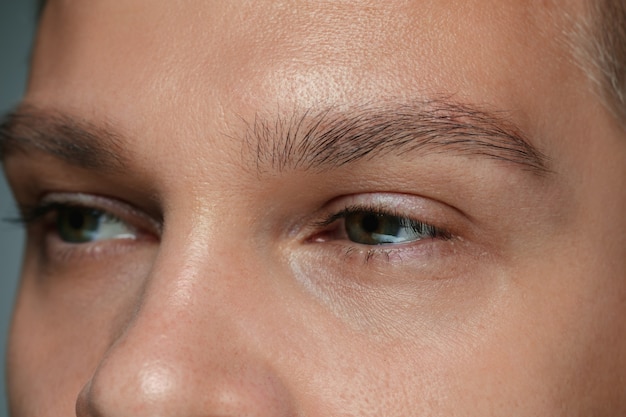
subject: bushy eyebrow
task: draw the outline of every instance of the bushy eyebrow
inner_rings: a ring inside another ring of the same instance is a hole
[[[258,116],[252,121],[247,123],[246,145],[256,156],[257,169],[261,171],[270,170],[282,171],[296,169],[323,171],[339,167],[369,158],[379,158],[389,154],[404,155],[408,158],[431,153],[476,156],[508,162],[522,169],[541,175],[548,173],[548,160],[502,112],[492,112],[473,106],[442,99],[381,106],[364,106],[340,110],[331,108],[316,112],[311,110],[275,119]]]
[[[307,170],[322,171],[335,169],[361,160],[396,155],[414,159],[420,155],[435,153],[446,155],[476,156],[503,161],[539,175],[548,173],[547,158],[522,134],[521,130],[500,114],[445,99],[380,106],[362,106],[339,110],[331,107],[323,110],[294,111],[292,115],[264,118],[258,115],[252,122],[246,122],[247,128],[243,135],[246,154],[252,156],[259,172],[272,171]],[[123,135],[109,123],[97,124],[58,112],[43,110],[28,106],[22,106],[5,117],[0,127],[0,160],[17,151],[41,151],[75,166],[103,171],[121,171],[128,167],[128,151],[124,146]]]
[[[23,106],[5,115],[0,126],[0,160],[4,160],[11,153],[18,152],[39,151],[53,156],[70,164],[84,168],[105,171],[116,171],[123,170],[127,165],[121,134],[109,124],[99,125],[58,112],[42,110],[29,106]]]

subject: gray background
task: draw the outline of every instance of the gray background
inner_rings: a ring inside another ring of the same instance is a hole
[[[26,80],[29,54],[36,22],[36,8],[34,0],[0,0],[0,111],[2,115],[16,105],[23,93]],[[23,240],[23,235],[20,226],[2,221],[0,225],[0,356],[5,358],[5,348],[11,310],[19,273]],[[12,198],[3,174],[0,174],[0,220],[16,216],[16,212]],[[0,386],[0,417],[8,417],[5,380],[1,377]],[[5,372],[4,359],[0,371],[3,376]]]

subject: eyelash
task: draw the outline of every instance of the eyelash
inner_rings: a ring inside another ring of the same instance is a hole
[[[127,251],[139,242],[158,242],[162,229],[161,223],[126,203],[110,198],[89,194],[60,192],[47,194],[36,205],[19,204],[19,215],[15,218],[6,220],[13,223],[21,224],[28,232],[32,241],[42,248],[49,261],[63,263],[86,258],[101,257],[107,254],[115,254]],[[78,225],[73,224],[73,219],[80,221]]]
[[[373,205],[350,205],[335,213],[329,215],[321,221],[315,222],[315,225],[322,228],[327,227],[333,223],[348,216],[353,214],[366,213],[381,216],[395,217],[405,219],[428,230],[432,233],[434,238],[439,238],[448,239],[452,237],[447,230],[429,224],[413,218],[397,210]]]
[[[425,240],[449,240],[454,237],[447,229],[435,226],[409,216],[397,210],[383,205],[365,204],[361,205],[349,205],[340,210],[326,215],[323,219],[312,224],[314,233],[307,242],[327,242],[343,240],[342,249],[347,257],[357,254],[363,257],[365,263],[381,255],[383,259],[389,260],[391,254],[398,253],[407,247],[412,247]],[[337,225],[333,230],[332,226],[345,219],[357,214],[363,214],[400,219],[402,227],[407,227],[425,237],[396,244],[379,244],[375,245],[360,243],[345,237],[337,238],[337,233],[346,234],[345,230],[338,230],[343,226]],[[46,229],[44,233],[52,232],[58,234],[55,223],[56,217],[52,218],[52,215],[58,216],[63,210],[80,209],[86,209],[105,214],[124,223],[132,225],[116,214],[111,210],[95,204],[72,202],[49,201],[33,206],[21,206],[19,218],[8,220],[29,227],[42,223]],[[99,242],[87,242],[73,245],[80,245]]]
[[[321,231],[316,232],[312,237],[307,240],[311,243],[320,242],[326,242],[340,239],[332,238],[328,238],[328,235],[333,233],[333,229],[329,229],[330,226],[352,215],[365,213],[377,216],[386,216],[398,218],[415,227],[414,231],[426,234],[425,238],[399,244],[366,245],[351,241],[342,248],[346,257],[352,256],[356,254],[362,256],[364,263],[366,263],[381,256],[384,260],[389,261],[392,254],[397,254],[405,248],[414,246],[419,242],[426,240],[434,240],[447,241],[453,239],[454,235],[446,228],[438,227],[414,218],[398,210],[383,205],[366,204],[362,205],[349,205],[337,212],[333,212],[320,221],[313,222],[313,228]]]
[[[101,211],[103,210],[79,204],[52,202],[48,202],[32,206],[20,206],[19,211],[19,217],[11,219],[9,219],[10,222],[24,225],[26,227],[30,226],[44,220],[48,216],[52,213],[57,213],[61,210],[76,208],[77,209],[91,209]]]

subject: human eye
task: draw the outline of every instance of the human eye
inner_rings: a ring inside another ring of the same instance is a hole
[[[322,239],[345,239],[351,242],[362,245],[391,245],[406,244],[426,239],[449,238],[449,234],[444,230],[384,207],[370,206],[350,206],[341,210],[319,224],[329,228],[321,235],[317,236],[318,241]]]
[[[137,234],[133,227],[130,226],[118,217],[111,213],[95,208],[62,203],[52,203],[37,207],[37,212],[29,221],[35,221],[39,218],[51,215],[55,218],[52,222],[54,231],[62,242],[75,244],[86,243],[109,239],[137,239]]]
[[[336,262],[350,260],[361,260],[368,263],[380,257],[383,261],[392,260],[397,267],[399,259],[402,263],[422,262],[433,257],[435,253],[442,255],[446,252],[446,242],[455,240],[456,236],[453,219],[456,213],[426,199],[408,195],[388,193],[372,193],[346,196],[336,199],[325,206],[317,216],[317,220],[310,229],[309,237],[305,242],[319,244],[319,249],[327,256],[336,257]],[[340,256],[332,255],[333,251]]]
[[[52,261],[62,249],[64,254],[102,255],[108,249],[125,244],[153,239],[159,235],[159,224],[131,206],[118,200],[94,195],[78,193],[51,193],[45,195],[33,206],[20,206],[20,220],[27,228],[30,239],[37,240]]]
[[[388,322],[390,311],[414,311],[430,304],[424,300],[446,299],[448,292],[476,281],[468,278],[483,250],[478,244],[471,219],[462,211],[437,199],[408,193],[372,192],[337,196],[325,201],[306,218],[291,226],[294,244],[289,246],[285,259],[295,280],[336,314],[370,332],[372,323],[389,323],[385,327],[396,325]]]

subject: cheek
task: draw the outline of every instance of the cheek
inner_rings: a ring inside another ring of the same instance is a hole
[[[568,266],[560,244],[560,250],[543,257],[553,260],[556,267],[548,262],[537,261],[531,267],[518,265],[503,273],[510,285],[490,298],[491,304],[481,304],[482,315],[473,310],[440,311],[437,320],[418,310],[413,309],[413,326],[408,326],[409,320],[398,320],[397,311],[389,312],[388,318],[396,319],[396,328],[390,325],[387,333],[364,336],[365,326],[346,337],[347,330],[335,335],[335,357],[327,353],[321,357],[332,358],[332,366],[317,365],[316,371],[328,381],[334,381],[334,396],[330,401],[337,410],[354,405],[372,407],[351,410],[357,415],[429,415],[435,412],[440,415],[510,415],[513,409],[515,415],[568,415],[567,410],[580,410],[594,416],[601,410],[618,410],[622,393],[620,356],[623,351],[625,327],[615,316],[618,311],[625,311],[620,293],[608,296],[606,289],[589,279],[592,275]],[[372,315],[362,320],[376,328],[378,316]],[[437,310],[434,303],[429,310]],[[408,318],[409,311],[401,315]]]
[[[12,415],[38,415],[43,410],[58,410],[69,416],[73,411],[75,399],[82,386],[88,379],[90,371],[96,366],[98,353],[103,351],[103,340],[98,340],[98,331],[76,317],[70,318],[59,312],[53,312],[41,303],[41,298],[33,296],[34,291],[28,277],[24,274],[24,280],[14,313],[12,328],[10,335],[7,358],[9,395]]]
[[[626,311],[624,303],[624,286],[596,262],[590,260],[583,265],[573,260],[584,259],[567,236],[562,237],[552,236],[553,242],[526,252],[527,258],[512,266],[508,274],[511,286],[492,319],[481,323],[480,345],[464,368],[460,367],[462,378],[481,388],[475,392],[487,402],[494,402],[494,398],[508,398],[511,404],[517,398],[533,398],[524,404],[530,415],[570,415],[562,409],[576,410],[582,415],[603,415],[600,409],[611,415],[623,405],[624,337],[626,327],[621,319]]]
[[[552,347],[543,347],[512,334],[499,333],[494,322],[491,331],[481,333],[481,344],[477,346],[473,338],[461,337],[429,347],[428,342],[437,331],[425,332],[417,343],[407,341],[383,342],[353,335],[349,338],[338,336],[335,340],[336,350],[334,355],[326,354],[322,355],[328,362],[314,364],[309,389],[319,396],[315,399],[317,415],[335,415],[340,410],[348,415],[370,416],[443,415],[509,415],[514,407],[515,415],[555,415],[564,399],[571,403],[573,398],[560,396],[556,382],[565,375],[552,362]]]
[[[20,288],[15,306],[7,353],[7,373],[12,415],[38,415],[43,410],[58,410],[64,415],[73,415],[77,395],[91,376],[106,352],[131,316],[145,276],[145,271],[153,256],[152,250],[139,250],[114,264],[85,268],[76,267],[70,274],[66,266],[45,267],[40,264],[36,249],[28,247]]]

